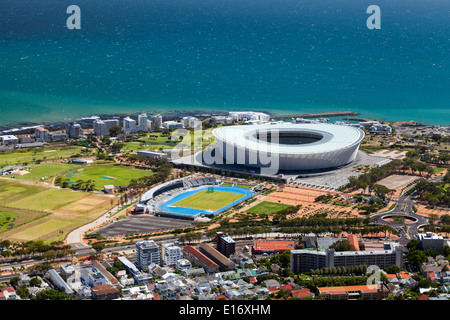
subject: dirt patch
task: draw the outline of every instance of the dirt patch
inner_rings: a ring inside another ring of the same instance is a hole
[[[25,170],[18,170],[11,173],[17,175],[21,176],[25,175],[29,173],[29,171]]]
[[[406,186],[410,183],[420,178],[419,176],[411,175],[392,175],[379,181],[378,184],[386,186],[387,188],[397,190],[402,188]]]

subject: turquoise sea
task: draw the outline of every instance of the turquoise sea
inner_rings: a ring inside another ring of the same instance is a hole
[[[428,124],[450,125],[450,1],[443,0],[164,0],[0,0],[0,125],[21,122],[39,122],[99,114],[116,113],[187,111],[205,110],[209,111],[256,110],[285,114],[346,110],[358,112],[364,117],[374,117],[383,120],[413,120]],[[369,30],[366,26],[367,6],[377,4],[381,10],[381,30]],[[81,30],[66,29],[67,7],[74,4],[81,8]]]

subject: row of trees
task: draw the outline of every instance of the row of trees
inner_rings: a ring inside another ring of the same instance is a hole
[[[92,180],[86,180],[88,181],[81,180],[77,180],[76,183],[72,184],[70,183],[70,179],[62,177],[63,176],[58,176],[55,180],[55,185],[59,186],[63,188],[70,188],[74,190],[80,190],[89,192],[94,190],[95,188],[95,182]]]
[[[52,259],[69,255],[75,253],[75,251],[71,249],[70,245],[63,245],[62,242],[53,242],[49,244],[45,244],[42,240],[22,242],[23,243],[14,243],[8,240],[4,240],[0,242],[2,247],[4,250],[0,252],[0,256],[6,257],[25,256],[36,254],[43,254],[43,258]]]
[[[424,179],[422,179],[416,184],[415,189],[420,200],[425,202],[432,206],[439,206],[450,207],[450,189],[447,185],[450,181],[450,175],[448,172],[444,177],[443,182],[430,182]]]
[[[359,275],[365,275],[367,270],[367,265],[358,265],[360,266],[336,267],[317,269],[311,270],[310,273],[311,275],[324,276],[338,276]]]

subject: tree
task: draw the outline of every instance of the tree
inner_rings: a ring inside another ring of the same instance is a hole
[[[40,287],[40,286],[42,282],[39,277],[34,277],[30,279],[30,283],[29,281],[30,286],[35,287]]]
[[[101,243],[96,243],[92,245],[92,248],[98,252],[99,253],[105,248],[105,244]]]
[[[116,142],[112,144],[111,148],[113,153],[119,153],[121,149],[125,146],[125,144],[120,142]]]
[[[58,290],[50,288],[48,288],[36,293],[35,300],[71,300],[71,297],[68,295],[58,291]]]
[[[115,125],[111,127],[109,131],[111,137],[117,137],[122,131],[122,127],[118,125]]]
[[[20,281],[21,280],[20,277],[16,276],[16,277],[11,278],[9,282],[10,282],[10,284],[14,287],[18,286],[17,285]]]
[[[389,274],[395,274],[400,272],[401,271],[400,267],[399,267],[396,265],[391,265],[391,266],[384,268],[384,271]]]

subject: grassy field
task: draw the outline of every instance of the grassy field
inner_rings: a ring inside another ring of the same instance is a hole
[[[246,212],[250,214],[265,215],[271,215],[275,214],[284,209],[291,206],[286,204],[276,203],[266,201],[262,201],[253,207],[247,210]]]
[[[25,181],[0,179],[0,239],[7,239],[15,241],[43,240],[47,242],[63,240],[70,231],[97,218],[117,203],[117,199],[105,195],[50,188]]]
[[[79,153],[81,149],[80,147],[61,148],[59,147],[46,147],[31,151],[23,149],[24,150],[16,150],[12,152],[0,152],[0,166],[12,165],[21,164],[32,162],[39,160],[47,160],[64,159]]]
[[[444,168],[434,167],[433,170],[435,174],[437,174],[442,172],[447,169]]]
[[[57,162],[50,162],[46,163],[42,163],[31,166],[27,170],[29,173],[22,175],[17,174],[13,176],[17,179],[24,180],[37,181],[41,180],[44,181],[49,179],[61,173],[71,170],[82,168],[82,165],[76,164],[65,163]]]
[[[189,197],[179,201],[171,206],[190,208],[204,210],[212,211],[216,211],[235,201],[239,200],[245,196],[245,194],[220,191],[208,192],[208,190],[203,190],[194,194]]]
[[[133,167],[110,164],[105,165],[95,165],[84,167],[82,171],[75,170],[63,175],[67,178],[74,182],[78,180],[83,180],[85,181],[90,180],[94,181],[96,190],[102,190],[104,185],[126,185],[133,179],[151,175],[152,171],[137,169]]]
[[[1,210],[0,208],[0,232],[8,228],[8,224],[9,225],[15,221],[17,217],[13,212],[5,211],[7,210]]]
[[[194,131],[188,131],[189,136],[175,137],[175,135],[173,140],[171,135],[163,135],[162,132],[153,132],[146,135],[147,136],[140,137],[138,141],[129,142],[125,143],[124,151],[153,150],[170,149],[176,147],[182,149],[186,149],[193,148],[195,143],[195,138],[199,138],[196,136],[194,136]],[[213,130],[202,130],[202,137],[201,144],[203,147],[213,142],[214,142],[214,137],[211,132]]]

